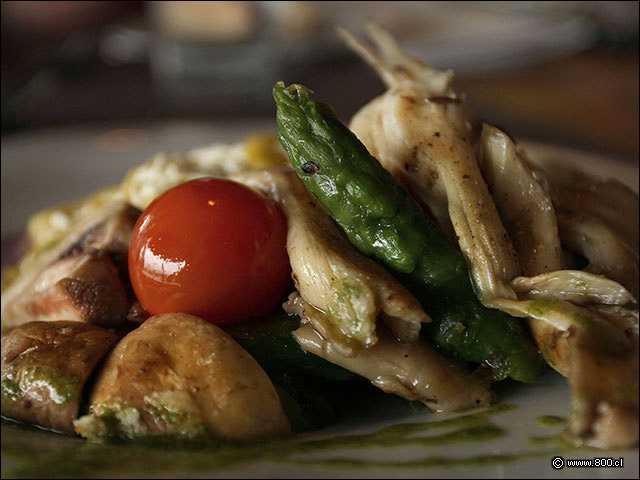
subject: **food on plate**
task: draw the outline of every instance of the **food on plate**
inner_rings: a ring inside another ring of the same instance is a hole
[[[259,172],[238,173],[230,178],[262,191],[279,202],[288,219],[287,245],[296,289],[284,306],[286,311],[297,314],[304,325],[293,333],[303,349],[369,379],[384,391],[398,393],[405,398],[424,402],[435,411],[456,411],[490,402],[492,397],[487,379],[474,376],[452,362],[445,359],[418,338],[421,323],[430,321],[418,302],[401,284],[376,263],[356,252],[346,237],[311,196],[292,169],[283,168]],[[386,329],[375,324],[378,316],[384,321]]]
[[[568,169],[562,165],[529,157],[523,152],[535,178],[545,190],[553,202],[558,225],[558,233],[565,248],[585,258],[588,262],[585,271],[603,275],[622,284],[637,300],[639,290],[638,251],[639,223],[628,219],[638,218],[639,207],[637,194],[615,180],[595,178],[583,172]]]
[[[340,123],[328,107],[311,101],[305,88],[294,86],[286,90],[282,84],[275,87],[274,94],[278,108],[277,116],[280,136],[294,167],[307,187],[342,228],[360,251],[377,259],[402,278],[431,314],[435,322],[426,326],[437,346],[463,360],[487,364],[500,379],[507,376],[526,382],[535,382],[543,372],[544,364],[532,342],[519,322],[497,311],[483,307],[475,296],[463,258],[428,219],[419,206],[390,174],[384,170],[350,131]]]
[[[310,194],[291,168],[283,168],[238,173],[230,178],[260,192],[277,202],[287,218],[287,245],[296,291],[285,306],[285,310],[294,311],[298,303],[305,312],[304,317],[310,321],[318,331],[331,338],[333,345],[349,355],[376,343],[376,322],[379,316],[398,338],[411,342],[417,339],[422,323],[430,320],[416,299],[397,280],[378,264],[357,252],[346,237]]]
[[[192,437],[207,432],[229,438],[261,438],[287,434],[290,430],[289,422],[282,410],[277,393],[267,375],[254,359],[227,334],[219,328],[194,316],[181,313],[169,313],[150,318],[120,341],[109,356],[99,374],[90,399],[89,414],[74,422],[76,431],[86,438],[118,437],[133,438],[159,434]]]
[[[296,339],[303,349],[370,380],[373,385],[388,393],[393,393],[409,400],[421,402],[436,412],[455,412],[492,403],[494,396],[489,387],[489,378],[471,374],[455,362],[446,359],[423,342],[399,342],[395,336],[383,329],[378,334],[378,340],[375,346],[364,350],[360,354],[351,357],[341,354],[337,348],[309,324],[305,324],[293,332]]]
[[[181,154],[167,153],[158,153],[149,160],[131,169],[120,184],[103,189],[82,200],[45,209],[35,214],[28,220],[27,231],[31,246],[30,251],[21,261],[19,271],[9,270],[14,275],[27,268],[43,249],[59,240],[80,218],[90,215],[107,203],[118,200],[126,202],[143,211],[158,195],[181,183],[205,176],[223,177],[240,171],[284,164],[288,162],[287,156],[273,133],[258,132],[249,136],[241,143],[229,145],[218,143],[205,147],[197,148]],[[3,278],[7,277],[4,271]]]
[[[42,211],[28,222],[32,249],[2,281],[3,415],[47,427],[75,432],[89,439],[173,437],[185,440],[207,435],[230,439],[266,439],[314,429],[336,422],[353,392],[364,386],[420,403],[435,412],[455,412],[496,402],[491,384],[508,378],[529,384],[538,381],[547,363],[567,378],[571,389],[571,412],[567,438],[601,448],[626,448],[638,445],[638,196],[616,181],[596,179],[530,157],[503,132],[476,119],[452,86],[453,73],[438,71],[405,55],[386,32],[372,25],[370,33],[375,49],[343,30],[340,35],[382,78],[389,90],[363,107],[345,127],[330,107],[312,100],[306,87],[275,85],[279,146],[274,136],[259,134],[238,145],[216,145],[180,154],[160,154],[129,172],[122,183],[74,204]],[[58,412],[54,393],[40,398],[32,415],[8,403],[31,389],[33,356],[68,355],[67,346],[97,355],[78,372],[77,389],[86,383],[88,410],[79,412],[78,389],[73,403]],[[24,367],[13,367],[5,390],[5,352],[31,329],[57,329],[62,319],[72,332],[85,329],[110,335],[98,348],[67,342],[38,355],[24,341]],[[61,413],[45,418],[38,412]],[[95,382],[86,381],[94,369]]]
[[[14,328],[2,337],[2,393],[1,397],[2,415],[67,433],[73,433],[73,421],[78,417],[82,403],[82,390],[96,366],[118,341],[118,336],[98,326],[74,321],[33,321]]]
[[[65,320],[84,322],[105,327],[118,327],[124,323],[133,300],[128,284],[127,257],[131,230],[139,214],[138,210],[125,202],[115,201],[106,204],[82,218],[66,231],[63,237],[31,257],[29,263],[20,267],[20,275],[2,291],[1,308],[3,326],[12,327],[32,321]]]
[[[286,247],[286,225],[282,214],[270,201],[238,183],[223,179],[203,178],[189,181],[171,189],[153,201],[140,217],[134,227],[129,250],[129,271],[133,288],[143,308],[151,315],[174,312],[190,313],[217,324],[228,323],[272,312],[281,301],[290,280],[290,270]]]
[[[559,186],[554,187],[554,176],[547,177],[546,190],[567,190],[549,198],[524,157],[517,154],[510,139],[498,130],[486,125],[481,130],[453,88],[451,72],[440,72],[406,56],[387,32],[372,24],[370,34],[377,51],[345,32],[340,32],[346,42],[375,69],[389,88],[386,93],[366,105],[351,121],[353,131],[385,168],[400,178],[435,217],[444,232],[453,231],[471,272],[476,294],[484,305],[527,319],[538,346],[546,358],[555,358],[551,365],[568,378],[572,389],[570,434],[599,447],[626,446],[638,444],[638,321],[637,298],[624,289],[637,290],[637,279],[620,271],[638,271],[638,227],[605,220],[607,208],[592,206],[605,189],[603,182],[578,182],[573,186],[567,186],[566,177],[558,176]],[[612,284],[585,270],[571,275],[578,283],[567,282],[574,264],[563,259],[558,238],[562,229],[554,221],[555,208],[572,224],[571,231],[583,231],[582,241],[569,234],[563,246],[577,254],[589,255],[591,271],[604,272],[603,263],[607,263],[609,272],[617,270],[616,278],[625,283],[614,287],[619,295],[594,294],[592,287],[610,289]],[[522,285],[535,283],[538,274],[554,275],[561,282],[546,300],[533,300],[525,293],[517,294],[511,283]],[[624,211],[638,211],[638,197],[615,181],[604,182],[620,198]],[[630,262],[630,267],[615,267],[601,259],[607,251]],[[567,288],[582,293],[588,306],[568,302],[564,292]],[[537,238],[533,249],[517,239],[522,236]],[[575,211],[579,205],[586,207],[583,216]],[[597,364],[599,374],[588,373]],[[599,226],[603,236],[595,234]]]

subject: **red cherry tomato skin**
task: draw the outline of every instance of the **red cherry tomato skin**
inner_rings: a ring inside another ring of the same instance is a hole
[[[129,250],[129,269],[132,286],[143,308],[151,315],[173,312],[190,313],[216,324],[236,322],[245,318],[270,313],[282,299],[290,282],[290,266],[286,248],[286,220],[278,208],[268,200],[241,184],[228,180],[212,178],[201,178],[184,183],[166,192],[152,202],[139,218],[134,228]]]

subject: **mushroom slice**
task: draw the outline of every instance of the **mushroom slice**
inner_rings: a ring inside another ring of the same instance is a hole
[[[48,322],[31,322],[12,329],[2,337],[2,389],[1,404],[2,416],[65,432],[74,433],[72,421],[78,417],[83,386],[98,363],[117,342],[118,336],[100,327],[84,323],[67,321],[52,321]]]
[[[28,285],[21,292],[21,296],[13,300],[6,310],[7,316],[3,315],[3,320],[10,326],[27,321],[48,321],[63,318],[74,321],[100,325],[105,327],[116,326],[128,313],[128,296],[120,280],[117,270],[109,258],[93,254],[81,254],[60,259],[44,270]]]
[[[527,317],[533,335],[548,364],[567,377],[571,387],[572,405],[569,433],[594,446],[611,448],[632,446],[638,443],[638,369],[637,312],[624,307],[635,303],[635,297],[620,284],[608,278],[585,271],[564,270],[559,238],[566,244],[566,217],[581,227],[587,224],[576,221],[578,217],[562,211],[568,207],[597,211],[603,217],[615,217],[613,206],[592,194],[604,187],[595,181],[589,188],[589,181],[580,175],[567,175],[567,185],[562,187],[564,202],[558,200],[561,196],[550,187],[549,179],[534,170],[517,152],[512,140],[498,129],[484,125],[481,138],[480,163],[497,207],[514,242],[523,271],[528,277],[516,277],[510,283],[520,300],[494,299],[492,303],[513,315]],[[619,237],[609,228],[589,239],[592,228],[574,236],[602,257],[609,256],[609,263],[637,273],[637,256],[618,256]],[[615,195],[624,211],[633,210],[633,199],[624,188]],[[567,196],[565,190],[574,191],[575,195]],[[633,228],[626,227],[627,233],[632,236]],[[618,231],[625,232],[625,226],[619,226]],[[614,187],[607,184],[608,191]]]
[[[564,266],[554,207],[551,198],[537,181],[525,162],[517,154],[515,144],[506,134],[494,127],[484,124],[482,130],[480,141],[478,159],[483,177],[491,191],[493,200],[508,233],[512,239],[524,275],[533,275],[560,270]]]
[[[470,119],[471,115],[462,98],[456,95],[452,85],[453,76],[450,71],[437,71],[403,53],[388,32],[372,24],[369,31],[375,50],[343,30],[342,35],[349,47],[371,64],[388,88],[386,92],[372,101],[355,114],[350,123],[350,128],[382,166],[401,182],[433,215],[441,229],[452,241],[456,239],[467,262],[478,295],[485,305],[493,298],[517,298],[508,282],[520,273],[520,267],[516,253],[480,171],[473,144],[474,134]]]
[[[153,316],[123,339],[108,358],[94,386],[91,397],[89,414],[74,422],[77,433],[91,439],[114,436],[132,438],[156,435],[173,435],[192,437],[208,432],[227,438],[255,439],[288,434],[290,429],[289,421],[283,412],[277,392],[266,374],[255,360],[227,334],[217,327],[197,317],[180,313]]]
[[[578,305],[617,305],[621,306],[636,303],[634,296],[620,284],[603,276],[579,270],[560,270],[553,272],[545,273],[531,277],[517,277],[510,283],[520,298],[531,299],[549,299],[566,300]]]
[[[586,270],[596,274],[601,274],[624,285],[632,294],[637,299],[639,291],[639,267],[638,242],[626,242],[611,226],[606,220],[584,212],[569,212],[560,209],[557,216],[560,234],[563,244],[569,250],[585,257],[590,261]]]
[[[400,342],[383,329],[379,329],[377,345],[362,351],[355,357],[344,356],[320,335],[309,323],[294,331],[294,336],[303,349],[362,376],[369,379],[372,384],[386,392],[398,395],[406,399],[422,402],[434,411],[441,412],[453,412],[491,403],[495,397],[489,388],[488,381],[477,375],[470,374],[454,363],[447,360],[423,342]]]
[[[589,264],[586,270],[592,273],[601,274],[624,285],[637,300],[638,297],[639,229],[637,220],[639,209],[638,195],[620,182],[611,179],[605,180],[593,177],[570,166],[556,158],[540,156],[527,156],[526,159],[533,174],[552,199],[556,212],[560,237],[565,248],[589,259]]]
[[[389,89],[360,110],[351,120],[351,128],[383,166],[399,179],[430,211],[445,234],[453,240],[453,231],[469,265],[476,293],[484,305],[528,319],[533,335],[548,363],[568,377],[572,388],[572,411],[570,432],[598,446],[638,444],[637,429],[625,429],[625,419],[638,418],[637,341],[617,326],[621,316],[635,313],[622,307],[638,295],[638,195],[612,181],[601,182],[570,172],[560,175],[555,167],[563,162],[542,166],[525,162],[507,135],[486,125],[477,139],[471,116],[451,86],[451,72],[439,72],[403,54],[389,34],[372,25],[369,33],[375,49],[345,32],[341,33],[349,46],[374,67]],[[588,272],[563,271],[562,246],[589,259]],[[611,306],[619,308],[606,317],[601,310]],[[606,274],[610,281],[594,274]]]
[[[128,277],[126,265],[129,238],[140,211],[120,201],[103,206],[99,211],[78,221],[61,242],[49,250],[42,252],[30,267],[24,271],[2,294],[1,310],[3,325],[11,327],[32,321],[46,321],[64,319],[95,324],[106,327],[120,326],[125,320],[131,301],[128,291]]]

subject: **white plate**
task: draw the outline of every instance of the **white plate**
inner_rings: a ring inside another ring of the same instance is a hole
[[[562,431],[562,426],[542,427],[535,420],[542,415],[568,416],[569,392],[565,380],[550,370],[541,382],[531,386],[515,384],[499,386],[500,402],[518,405],[516,410],[491,417],[491,423],[505,432],[503,436],[486,441],[396,448],[378,448],[325,451],[297,459],[359,459],[365,462],[357,466],[341,464],[321,468],[300,463],[289,464],[276,460],[266,461],[248,457],[230,466],[213,468],[211,463],[216,457],[216,450],[192,452],[124,447],[106,447],[42,431],[19,429],[10,425],[2,425],[2,476],[15,476],[30,465],[40,468],[37,474],[69,476],[78,470],[65,471],[64,462],[89,466],[81,475],[137,477],[256,477],[305,478],[328,477],[354,478],[359,477],[382,478],[469,477],[600,478],[638,477],[638,451],[562,451],[551,445],[537,446],[530,443],[531,437],[554,436]],[[129,168],[159,150],[182,150],[219,140],[234,141],[257,129],[272,129],[273,122],[255,124],[223,125],[181,123],[122,131],[111,129],[52,130],[9,137],[2,140],[2,235],[19,231],[24,227],[27,216],[41,208],[89,194],[95,189],[118,182]],[[371,433],[389,424],[437,421],[446,418],[423,411],[413,413],[401,402],[391,400],[364,412],[352,421],[309,435],[313,438],[328,438],[350,434]],[[638,191],[638,166],[576,151],[524,142],[537,154],[554,156],[561,161],[574,163],[596,174],[619,179]],[[503,455],[507,457],[524,453],[533,455],[525,459],[488,464],[484,466],[449,467],[401,466],[391,468],[371,465],[377,462],[402,462],[436,456],[457,459]],[[552,469],[551,460],[556,453],[567,459],[603,457],[624,458],[624,468],[574,468]],[[34,452],[17,454],[15,445],[30,445]],[[445,434],[449,429],[436,429],[425,433],[429,436]],[[147,457],[154,460],[141,469],[138,459]]]

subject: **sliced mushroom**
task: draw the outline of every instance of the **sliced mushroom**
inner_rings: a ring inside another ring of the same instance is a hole
[[[108,358],[95,384],[91,396],[90,413],[75,422],[76,433],[91,439],[112,436],[133,438],[154,435],[174,435],[193,437],[206,432],[229,438],[262,438],[288,434],[290,430],[289,422],[282,409],[279,398],[272,383],[257,362],[225,332],[204,320],[183,313],[172,313],[152,317],[123,339]]]
[[[516,298],[508,282],[520,273],[520,267],[514,247],[505,229],[480,170],[473,144],[474,136],[468,108],[452,87],[452,72],[435,70],[403,53],[389,33],[372,24],[368,33],[377,50],[368,46],[347,32],[342,34],[347,44],[375,69],[388,88],[386,92],[372,101],[354,115],[350,123],[350,128],[382,165],[408,189],[432,213],[441,229],[452,241],[456,239],[468,265],[478,295],[483,303],[495,297]],[[442,102],[443,96],[455,101]]]
[[[369,379],[372,384],[386,392],[398,395],[406,399],[422,402],[434,411],[443,412],[453,412],[491,403],[494,398],[487,380],[468,373],[458,365],[447,360],[423,342],[401,342],[380,328],[378,343],[373,347],[360,351],[357,356],[351,358],[343,355],[321,336],[309,323],[294,331],[294,336],[303,349],[362,376]]]
[[[95,324],[108,327],[121,325],[126,319],[131,301],[126,264],[129,239],[139,211],[124,202],[115,202],[102,207],[98,212],[80,220],[60,243],[48,251],[41,253],[33,265],[19,276],[2,294],[1,312],[4,325],[10,327],[33,321],[46,321],[64,319]]]
[[[571,387],[572,405],[569,433],[594,446],[610,448],[634,446],[638,441],[638,372],[637,312],[624,307],[635,304],[634,295],[612,279],[634,279],[637,290],[638,260],[624,244],[623,237],[633,237],[633,226],[622,225],[611,201],[614,197],[622,213],[637,211],[637,198],[624,187],[617,188],[613,182],[599,182],[584,175],[566,172],[547,177],[529,160],[517,152],[512,140],[498,129],[484,125],[481,139],[480,162],[498,210],[515,245],[524,274],[533,276],[513,278],[511,285],[520,300],[493,299],[497,306],[516,316],[526,317],[536,342],[548,363],[567,378]],[[592,262],[590,271],[599,271],[598,265],[608,265],[603,270],[610,278],[585,271],[563,270],[564,262],[560,247],[560,238],[564,245],[587,256]],[[557,189],[551,188],[551,179],[562,182]],[[576,212],[591,212],[584,218]],[[576,227],[570,235],[568,225]],[[624,284],[633,287],[633,280]]]
[[[607,271],[611,278],[624,278],[630,275],[612,275],[615,269],[620,273],[626,272],[637,279],[637,256],[623,254],[623,242],[614,230],[632,235],[633,228],[618,225],[615,229],[605,227],[602,222],[586,221],[579,216],[567,212],[566,208],[597,212],[603,218],[615,218],[614,209],[602,196],[603,185],[580,174],[574,175],[567,172],[557,176],[567,182],[558,189],[550,188],[550,179],[534,169],[517,152],[511,139],[499,130],[485,125],[482,132],[480,158],[484,177],[492,191],[494,200],[510,236],[514,239],[523,272],[531,277],[516,277],[510,282],[520,301],[494,299],[496,305],[514,315],[526,317],[537,344],[550,365],[568,378],[572,393],[569,433],[592,445],[611,448],[632,446],[638,443],[638,434],[637,327],[637,313],[624,307],[635,303],[634,296],[620,284],[608,278],[584,271],[564,270],[560,242],[580,253],[588,252],[593,265],[600,264],[594,258],[607,258],[607,263],[616,268]],[[633,211],[634,200],[625,187],[616,192],[613,183],[607,182],[608,193],[619,202],[623,212]],[[567,242],[568,236],[587,249],[580,249]],[[567,235],[567,223],[576,227],[573,235]],[[598,223],[604,228],[595,228]]]
[[[501,309],[512,315],[527,318],[535,339],[545,358],[556,370],[568,376],[572,391],[571,434],[598,446],[632,446],[638,443],[638,428],[628,428],[624,419],[638,418],[637,345],[637,338],[617,325],[622,315],[637,319],[637,312],[624,308],[638,293],[638,196],[612,180],[603,182],[570,172],[559,172],[560,160],[541,166],[523,159],[508,136],[487,125],[477,139],[467,109],[453,89],[450,72],[439,72],[405,55],[388,33],[374,26],[369,31],[375,50],[344,31],[345,41],[376,70],[389,89],[353,116],[350,127],[372,154],[428,208],[446,235],[454,232],[469,266],[477,295],[486,306]],[[564,271],[563,247],[590,260],[587,272]],[[619,307],[607,318],[602,312],[602,307]],[[593,274],[606,274],[608,280]]]
[[[78,416],[83,386],[98,363],[117,342],[118,336],[100,327],[84,323],[67,321],[53,321],[49,322],[32,322],[12,329],[2,337],[2,415],[11,418],[53,429],[73,433],[73,421]]]
[[[524,275],[534,275],[559,270],[564,267],[556,217],[551,198],[534,177],[527,165],[517,154],[515,144],[506,134],[494,127],[484,124],[480,138],[478,159],[484,179],[491,191],[493,200],[507,231],[513,242]]]
[[[580,254],[589,260],[587,271],[598,274],[602,274],[624,285],[637,300],[638,296],[639,230],[638,224],[639,203],[637,194],[621,183],[613,179],[605,180],[599,179],[578,170],[555,158],[526,156],[526,160],[535,177],[548,193],[552,200],[556,211],[560,236],[564,247],[574,253]]]

